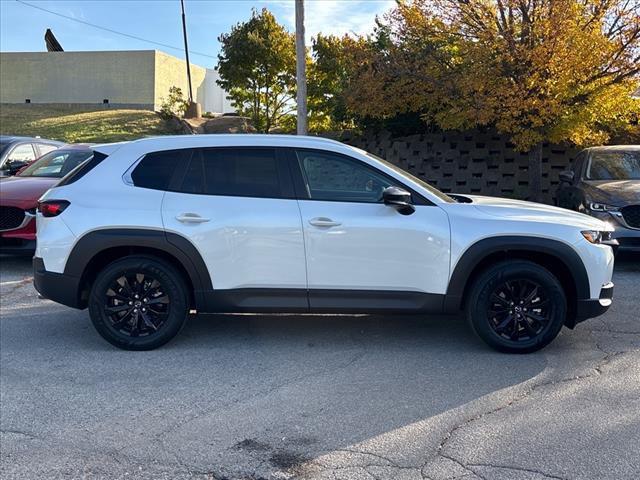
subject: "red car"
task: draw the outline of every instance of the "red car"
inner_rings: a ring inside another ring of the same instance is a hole
[[[36,229],[35,215],[38,199],[50,188],[69,172],[92,156],[93,152],[88,145],[68,145],[46,154],[19,172],[16,176],[0,179],[0,253],[32,255],[35,249]]]

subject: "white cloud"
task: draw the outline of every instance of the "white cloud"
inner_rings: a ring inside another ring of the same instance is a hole
[[[375,24],[376,15],[382,15],[396,4],[394,0],[305,0],[305,24],[307,44],[310,44],[310,39],[318,33],[340,35],[347,34],[364,34],[371,33]],[[294,0],[270,2],[276,7],[280,7],[282,14],[278,16],[280,21],[284,23],[291,30],[295,30],[295,5]]]

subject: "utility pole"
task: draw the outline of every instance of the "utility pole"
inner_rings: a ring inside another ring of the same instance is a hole
[[[296,69],[297,91],[297,135],[307,135],[307,94],[306,71],[306,57],[305,38],[304,15],[304,0],[295,0],[296,37]]]
[[[188,45],[186,23],[186,19],[184,5],[184,0],[180,0],[181,4],[183,33],[185,50],[186,64],[188,83],[189,105],[185,113],[185,117],[190,118],[200,118],[201,116],[200,107],[194,100],[192,88],[192,84],[190,66]]]

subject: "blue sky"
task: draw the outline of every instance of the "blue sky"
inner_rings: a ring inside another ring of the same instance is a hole
[[[126,50],[157,49],[183,58],[183,52],[99,30],[28,6],[15,0],[0,0],[0,51],[46,51],[43,37],[46,28],[51,28],[64,49],[68,51],[91,50]],[[182,46],[182,37],[179,0],[79,0],[73,1],[63,0],[49,1],[23,0],[26,2],[64,15],[143,38],[178,47]],[[200,52],[215,57],[219,49],[217,38],[220,33],[228,31],[232,25],[249,17],[252,8],[268,7],[280,22],[293,32],[295,16],[293,0],[186,0],[190,50]],[[382,14],[394,5],[394,0],[305,0],[307,38],[321,31],[326,34],[367,33],[371,31],[376,14]],[[192,54],[191,62],[212,68],[218,62],[215,58]]]

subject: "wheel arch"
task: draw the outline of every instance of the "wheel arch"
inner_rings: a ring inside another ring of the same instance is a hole
[[[572,328],[576,323],[575,319],[578,299],[590,299],[589,278],[583,263],[578,254],[572,247],[560,241],[546,238],[519,236],[500,236],[482,239],[471,246],[463,253],[452,272],[445,300],[445,311],[451,313],[456,312],[465,307],[465,299],[475,278],[488,267],[500,261],[515,259],[531,261],[542,266],[552,272],[558,279],[564,288],[568,303],[568,312],[566,325]]]
[[[185,238],[177,234],[160,230],[118,228],[120,229],[103,229],[89,232],[77,241],[65,265],[65,274],[79,279],[78,302],[82,309],[86,306],[89,290],[99,271],[109,263],[125,256],[134,255],[151,255],[168,262],[181,273],[191,294],[191,301],[195,308],[201,308],[205,305],[203,292],[212,290],[211,279],[205,263],[195,246]]]

